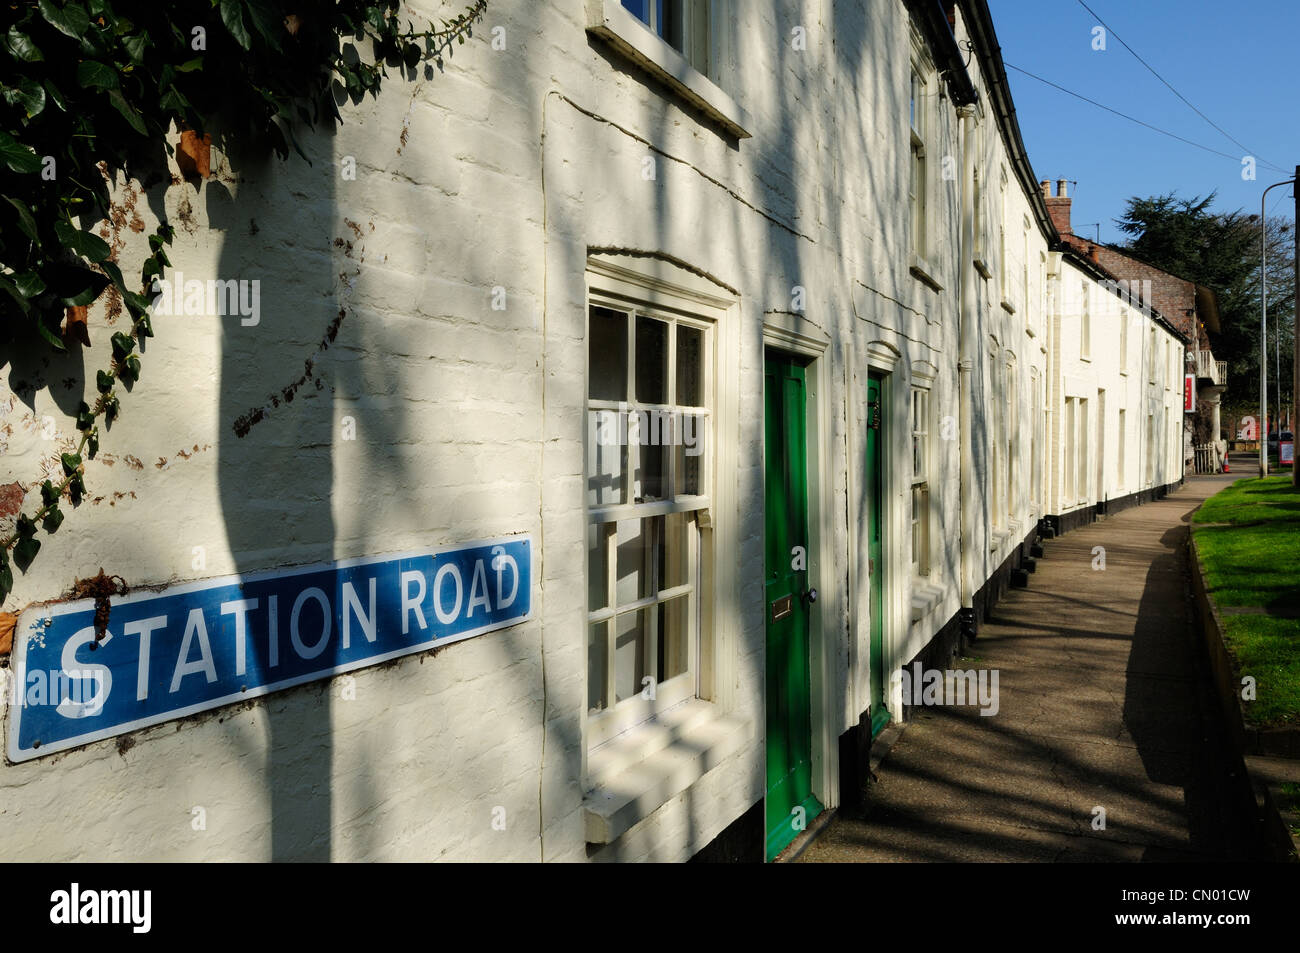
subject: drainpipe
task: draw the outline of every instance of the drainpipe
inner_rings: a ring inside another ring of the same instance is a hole
[[[962,125],[961,243],[958,261],[960,306],[958,363],[960,493],[960,558],[961,594],[960,627],[962,640],[968,645],[976,636],[976,620],[973,602],[975,591],[973,565],[976,553],[975,480],[973,462],[973,372],[976,353],[977,302],[973,262],[974,252],[974,179],[975,157],[973,151],[975,120],[975,108],[969,106],[959,109]]]

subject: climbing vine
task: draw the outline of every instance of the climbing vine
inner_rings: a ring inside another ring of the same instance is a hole
[[[98,453],[100,420],[109,429],[121,408],[118,385],[132,386],[141,375],[140,342],[151,335],[149,290],[171,265],[166,253],[175,233],[165,221],[149,238],[149,250],[136,283],[124,277],[109,244],[90,230],[111,214],[111,173],[119,170],[148,184],[161,180],[172,126],[204,139],[215,134],[253,154],[304,155],[297,136],[320,122],[342,122],[335,97],[357,101],[378,91],[390,68],[405,74],[437,65],[454,44],[463,44],[486,10],[488,0],[475,0],[454,17],[420,27],[404,13],[398,0],[74,0],[31,0],[0,6],[0,220],[0,349],[29,348],[48,356],[91,345],[85,308],[104,294],[119,301],[131,321],[108,341],[107,366],[96,373],[94,402],[81,402],[76,415],[76,450],[61,454],[62,479],[41,482],[41,508],[17,518],[13,533],[0,541],[0,604],[14,585],[10,560],[25,572],[40,549],[39,529],[52,534],[62,522],[65,496],[75,507],[85,493],[84,461]],[[368,43],[372,63],[358,55]]]

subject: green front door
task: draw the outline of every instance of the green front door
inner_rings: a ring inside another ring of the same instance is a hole
[[[885,444],[883,431],[885,417],[882,399],[883,377],[871,374],[868,383],[868,406],[865,468],[868,497],[866,511],[868,523],[868,560],[870,619],[870,673],[871,689],[870,704],[871,730],[873,738],[889,721],[890,717],[885,704],[885,691],[883,585],[885,545],[883,512],[884,488],[882,450]]]
[[[765,364],[765,554],[767,796],[766,801],[766,856],[770,860],[789,844],[823,808],[811,791],[811,721],[809,648],[810,628],[808,561],[808,509],[806,439],[806,385],[804,368],[788,357],[768,353]]]

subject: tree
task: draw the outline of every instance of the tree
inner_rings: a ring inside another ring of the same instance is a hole
[[[1214,342],[1215,357],[1228,362],[1236,396],[1252,395],[1257,403],[1259,395],[1259,375],[1261,292],[1259,216],[1240,211],[1213,211],[1214,193],[1185,199],[1171,193],[1147,198],[1132,197],[1116,225],[1131,239],[1121,250],[1180,277],[1211,288],[1217,295],[1222,332]],[[1294,318],[1294,223],[1278,217],[1267,220],[1269,327],[1270,355],[1277,327],[1286,336]],[[1283,354],[1283,380],[1290,381],[1290,360]],[[1270,365],[1270,381],[1275,373]]]

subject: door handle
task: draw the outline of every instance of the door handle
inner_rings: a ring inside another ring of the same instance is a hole
[[[817,601],[818,595],[816,588],[810,588],[803,593],[801,597],[805,605],[810,605]]]

